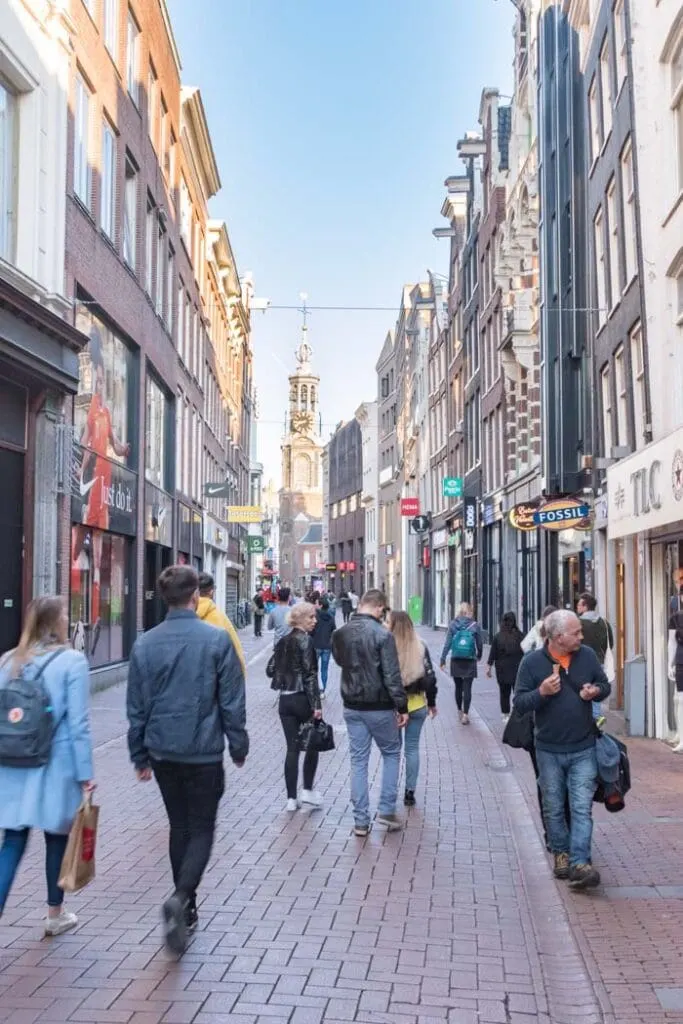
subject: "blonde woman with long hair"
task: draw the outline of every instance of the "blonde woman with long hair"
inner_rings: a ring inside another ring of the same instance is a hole
[[[68,620],[64,601],[58,597],[39,597],[29,604],[19,646],[0,660],[0,752],[6,752],[0,761],[0,828],[5,830],[0,855],[0,918],[28,842],[30,830],[36,828],[44,831],[46,848],[47,912],[45,935],[56,936],[74,928],[78,922],[76,915],[63,910],[64,892],[57,886],[69,832],[84,792],[92,787],[93,767],[88,712],[89,688],[89,667],[85,657],[67,646]],[[51,730],[42,752],[25,750],[20,725],[32,721],[37,705],[28,701],[19,681],[38,681],[36,688],[42,683],[50,702],[51,722],[45,723]]]
[[[437,686],[435,674],[428,649],[417,634],[410,616],[405,611],[392,611],[389,627],[394,637],[397,647],[401,676],[408,700],[408,722],[405,728],[404,750],[405,762],[405,790],[404,803],[408,806],[414,806],[420,763],[419,745],[422,728],[427,717],[434,717],[437,713],[436,704]]]

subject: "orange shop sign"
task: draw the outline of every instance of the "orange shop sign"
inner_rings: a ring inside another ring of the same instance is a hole
[[[521,503],[514,506],[510,509],[508,517],[510,525],[515,529],[526,532],[537,529],[537,525],[534,520],[534,514],[539,508],[539,501],[532,501],[527,503]]]

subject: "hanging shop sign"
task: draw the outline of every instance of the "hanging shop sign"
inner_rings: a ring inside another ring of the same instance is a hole
[[[324,567],[326,572],[331,573],[335,573],[337,570],[337,563],[326,563]]]
[[[262,554],[265,549],[265,542],[263,536],[247,536],[247,550],[248,554]]]
[[[512,527],[517,530],[527,532],[536,529],[537,525],[534,520],[534,516],[539,507],[539,501],[533,501],[525,503],[519,503],[511,508],[509,514],[509,522]]]
[[[228,506],[228,522],[244,524],[261,523],[263,519],[263,514],[262,509],[258,506]]]
[[[400,512],[402,517],[408,517],[410,518],[419,516],[420,512],[420,505],[419,498],[415,497],[413,498],[403,498],[400,502]]]
[[[572,528],[590,528],[591,508],[577,499],[567,498],[544,502],[533,514],[533,520],[536,525],[548,530],[557,531]]]
[[[74,442],[72,449],[71,472],[71,504],[72,522],[121,534],[135,535],[137,524],[137,475],[120,464]]]
[[[477,523],[477,503],[476,498],[466,498],[464,501],[464,527],[468,530],[475,530]]]
[[[442,493],[443,497],[452,498],[462,498],[463,494],[463,478],[455,477],[445,477],[442,481]]]

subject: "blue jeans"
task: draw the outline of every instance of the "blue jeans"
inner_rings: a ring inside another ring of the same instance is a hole
[[[323,691],[326,689],[328,678],[329,663],[331,655],[331,650],[316,650],[320,669],[321,681]]]
[[[355,823],[360,826],[369,826],[370,820],[368,774],[368,767],[372,741],[376,743],[381,753],[383,762],[381,792],[378,809],[380,815],[395,814],[400,766],[401,740],[395,712],[374,710],[360,711],[344,709],[344,719],[348,730],[351,767],[351,794]]]
[[[0,912],[2,912],[27,845],[30,829],[4,831],[4,838],[0,853]],[[64,899],[64,892],[57,885],[69,835],[59,835],[45,832],[46,853],[45,862],[48,898],[47,902],[49,907],[60,907]]]
[[[536,753],[539,771],[539,784],[542,792],[544,817],[550,850],[554,853],[568,853],[571,865],[591,863],[592,815],[592,805],[597,783],[597,763],[595,746],[586,750],[570,753],[555,753],[537,749]],[[565,812],[565,799],[568,793],[571,822],[568,830]]]
[[[420,757],[419,748],[421,731],[428,714],[428,710],[425,706],[410,713],[408,723],[405,729],[405,786],[406,790],[414,791],[417,785],[420,763]]]

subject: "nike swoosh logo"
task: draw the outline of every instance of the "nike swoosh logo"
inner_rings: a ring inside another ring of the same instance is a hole
[[[97,477],[93,477],[91,481],[85,484],[81,479],[80,484],[80,493],[81,497],[85,497],[97,481]]]
[[[208,496],[219,493],[223,490],[223,485],[215,487],[207,487],[207,494]]]

